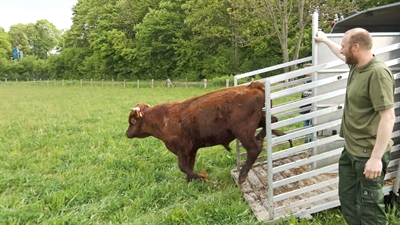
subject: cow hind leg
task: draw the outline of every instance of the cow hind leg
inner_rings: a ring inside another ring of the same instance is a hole
[[[242,167],[240,171],[239,178],[239,184],[241,184],[246,180],[248,173],[258,157],[262,149],[262,145],[259,142],[255,137],[248,137],[239,139],[241,142],[243,147],[246,149],[247,153],[247,158],[245,163]]]

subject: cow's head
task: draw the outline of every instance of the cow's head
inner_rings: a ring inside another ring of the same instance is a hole
[[[126,136],[129,138],[133,138],[136,137],[140,138],[147,137],[150,135],[148,134],[142,130],[143,121],[144,121],[145,112],[146,108],[150,107],[149,105],[143,104],[137,104],[133,109],[132,107],[128,120],[129,126],[126,132]]]

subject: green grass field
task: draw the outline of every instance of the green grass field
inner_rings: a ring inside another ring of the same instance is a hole
[[[160,88],[134,88],[90,86],[57,86],[42,84],[8,82],[0,85],[0,224],[260,224],[247,204],[230,174],[236,163],[235,151],[228,152],[221,146],[201,149],[198,154],[195,171],[206,170],[212,182],[185,182],[185,176],[178,168],[176,156],[168,151],[161,141],[151,137],[144,139],[127,139],[125,135],[130,108],[139,102],[153,105],[164,102],[184,99],[213,90],[199,87]],[[314,214],[312,220],[298,220],[290,218],[277,224],[313,224],[330,225],[345,224],[338,208]],[[387,213],[391,224],[398,224],[399,211],[395,209]]]

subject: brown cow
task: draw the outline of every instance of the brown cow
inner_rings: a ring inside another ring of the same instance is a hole
[[[247,159],[240,171],[239,178],[239,184],[243,183],[247,177],[249,171],[261,152],[262,146],[259,141],[265,137],[265,114],[262,110],[265,104],[265,99],[264,84],[257,82],[253,82],[249,85],[226,88],[210,92],[203,95],[176,102],[157,105],[153,107],[143,104],[137,104],[131,111],[129,118],[129,126],[126,132],[127,138],[144,138],[149,136],[153,136],[163,141],[166,147],[178,157],[179,167],[181,171],[187,174],[187,182],[196,179],[204,179],[202,175],[193,172],[195,162],[196,154],[199,148],[217,145],[222,145],[229,151],[229,143],[236,138],[240,141],[247,152]],[[262,134],[255,137],[255,132],[258,127],[263,127]]]

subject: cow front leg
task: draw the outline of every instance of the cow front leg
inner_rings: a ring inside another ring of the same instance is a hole
[[[244,140],[240,140],[244,148],[246,149],[247,153],[247,158],[245,163],[242,167],[239,174],[239,184],[242,184],[246,179],[248,175],[248,173],[258,157],[262,149],[262,145],[258,142],[256,138],[252,137],[253,138],[245,138]]]
[[[195,160],[197,151],[193,151],[195,152],[191,152],[188,154],[182,154],[178,156],[178,164],[181,171],[187,175],[187,179],[186,177],[187,182],[189,182],[196,179],[204,179],[205,177],[201,175],[194,172],[193,169],[194,171]]]
[[[193,171],[194,171],[195,161],[196,160],[197,150],[192,150],[189,154],[188,161],[188,165],[190,170],[191,169]]]

